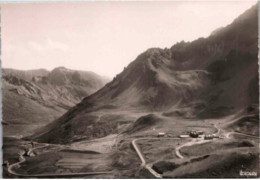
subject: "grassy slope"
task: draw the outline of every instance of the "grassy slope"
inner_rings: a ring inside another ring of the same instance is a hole
[[[175,45],[170,49],[151,48],[137,57],[136,60],[129,64],[127,68],[103,88],[85,99],[53,123],[41,137],[37,137],[37,140],[48,142],[60,142],[65,143],[72,139],[74,135],[81,135],[76,129],[82,129],[83,135],[88,135],[84,132],[92,132],[90,138],[105,136],[118,130],[116,127],[121,126],[117,118],[106,122],[102,120],[100,123],[98,114],[102,111],[107,112],[107,106],[111,107],[109,114],[117,113],[119,111],[134,109],[148,113],[152,111],[165,112],[171,117],[198,118],[214,118],[224,116],[233,113],[254,103],[258,105],[258,93],[255,78],[257,74],[257,6],[254,6],[229,25],[213,35],[207,38],[199,39],[190,43],[180,43]],[[129,115],[126,112],[124,119],[128,119]],[[104,126],[109,127],[106,131]]]
[[[250,169],[250,171],[254,171],[259,173],[258,164],[258,155],[255,151],[249,150],[251,151],[240,151],[236,150],[228,153],[220,154],[212,154],[207,158],[201,161],[194,162],[187,165],[182,166],[171,172],[167,172],[163,174],[164,177],[173,178],[173,177],[178,178],[232,178],[236,178],[241,177],[239,173],[241,169],[242,170]]]
[[[43,70],[39,70],[23,71],[11,69],[3,69],[3,77],[2,81],[3,87],[3,121],[5,122],[4,131],[4,136],[17,136],[15,135],[23,136],[31,134],[36,129],[47,124],[61,116],[65,111],[79,102],[86,96],[92,93],[104,84],[106,80],[102,79],[102,77],[90,72],[85,72],[81,71],[79,72],[62,68],[58,68],[50,72]],[[57,81],[62,84],[54,83]]]
[[[50,122],[60,116],[64,111],[64,109],[58,108],[55,109],[51,107],[42,106],[42,105],[29,98],[15,94],[15,93],[8,92],[8,90],[4,87],[2,92],[3,94],[3,120],[8,123],[8,125],[4,125],[3,129],[4,133],[3,135],[5,136],[16,135],[27,135],[33,131],[31,130],[33,130]]]

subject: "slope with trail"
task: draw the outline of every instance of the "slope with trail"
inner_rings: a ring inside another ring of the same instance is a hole
[[[229,25],[219,30],[206,38],[200,38],[191,42],[181,42],[174,45],[170,49],[151,48],[141,54],[108,84],[95,93],[85,98],[61,117],[47,126],[40,134],[35,134],[34,139],[41,142],[62,143],[67,143],[77,136],[85,136],[89,138],[103,137],[112,134],[122,132],[126,126],[131,126],[137,118],[133,118],[132,114],[141,113],[151,114],[152,112],[161,113],[165,116],[174,118],[178,117],[194,119],[199,118],[217,118],[229,115],[246,108],[252,104],[259,104],[258,99],[258,64],[257,55],[258,51],[257,44],[258,35],[257,26],[257,4],[237,18]],[[120,118],[110,118],[106,122],[105,118],[100,121],[100,113],[104,116],[112,116],[122,111]]]

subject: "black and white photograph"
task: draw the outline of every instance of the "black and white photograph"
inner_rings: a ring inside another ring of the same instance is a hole
[[[2,179],[35,179],[39,178],[56,179],[148,179],[166,178],[170,179],[219,178],[259,178],[260,172],[259,163],[259,112],[258,23],[259,1],[109,1],[26,1],[0,2],[1,28],[1,89],[2,153]]]

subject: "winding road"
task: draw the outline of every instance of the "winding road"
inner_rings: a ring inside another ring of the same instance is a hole
[[[17,173],[12,169],[19,166],[21,165],[19,164],[21,164],[26,161],[26,160],[22,154],[21,153],[19,157],[20,161],[17,162],[12,164],[8,167],[8,172],[13,175],[17,176],[21,176],[25,177],[23,176],[25,175]],[[43,146],[32,148],[27,152],[28,155],[34,151],[34,150],[46,147],[49,145],[44,144],[44,146]]]
[[[109,174],[113,173],[111,171],[95,172],[77,173],[71,173],[53,174],[52,173],[46,174],[34,174],[30,175],[18,173],[14,171],[15,166],[16,167],[19,167],[20,165],[21,164],[26,161],[26,160],[23,155],[20,155],[19,159],[21,160],[17,162],[12,164],[8,167],[8,172],[12,175],[17,176],[15,177],[20,177],[24,178],[29,177],[49,178],[60,177],[72,177],[87,176],[96,175]],[[45,146],[43,146],[32,148],[27,152],[27,153],[29,156],[31,152],[32,154],[34,150],[44,148],[50,145],[48,144],[42,144]]]
[[[231,139],[230,136],[230,135],[234,134],[238,134],[239,135],[248,137],[258,139],[260,139],[258,136],[250,135],[242,133],[236,132],[229,132],[225,134],[225,137],[229,139]]]
[[[20,165],[26,161],[25,157],[22,155],[20,155],[19,160],[18,162],[11,164],[8,168],[8,172],[13,175],[19,177],[25,177],[23,178],[30,177],[39,177],[43,178],[60,177],[73,177],[86,176],[97,175],[108,174],[112,174],[112,171],[96,172],[76,173],[51,174],[32,174],[34,175],[21,174],[14,171],[14,168],[20,167]],[[132,144],[138,156],[141,161],[141,166],[148,170],[154,177],[158,178],[162,178],[162,175],[153,170],[150,164],[147,164],[145,159],[141,151],[138,146],[137,141],[144,140],[163,140],[167,139],[174,140],[172,139],[178,140],[181,138],[137,138],[139,139],[134,139],[132,140]],[[178,146],[175,148],[176,156],[181,159],[184,159],[184,157],[180,152],[180,151],[183,147],[192,146],[198,144],[203,144],[208,142],[212,140],[205,140],[203,135],[202,137],[194,139],[193,138],[188,142]],[[237,132],[226,132],[228,133],[223,132],[225,138],[232,139],[229,137],[233,134],[236,134],[252,138],[255,138],[260,139],[259,137],[251,135],[241,133]],[[48,144],[40,144],[44,146],[41,146],[33,148],[32,149],[31,147],[27,153],[29,156],[34,150],[44,148],[50,145]],[[221,130],[215,123],[214,126],[217,130],[216,134],[220,136],[221,134]]]
[[[192,146],[198,144],[203,144],[208,142],[211,140],[204,140],[203,137],[202,138],[192,139],[192,141],[190,141],[181,145],[176,147],[175,152],[176,150],[176,156],[181,159],[182,159],[184,158],[180,152],[180,151],[183,147]]]
[[[257,136],[241,133],[232,131],[230,132],[223,132],[225,138],[231,139],[230,135],[231,136],[233,134],[235,134],[248,137],[258,139],[260,139],[259,136]],[[220,134],[221,130],[215,123],[214,126],[217,130],[217,134],[220,135],[222,134]],[[247,115],[249,116],[245,116],[248,117],[252,117],[252,115]]]
[[[150,172],[154,177],[158,178],[162,178],[162,175],[153,170],[150,165],[146,163],[145,159],[142,154],[136,142],[140,140],[150,140],[171,139],[171,140],[174,139],[178,140],[181,138],[159,138],[161,139],[157,138],[138,138],[140,139],[136,139],[132,140],[132,144],[135,150],[141,161],[141,166],[142,166]]]
[[[142,166],[148,170],[154,177],[158,178],[162,178],[162,175],[153,170],[150,165],[147,164],[144,157],[143,157],[142,153],[139,148],[136,142],[140,140],[151,140],[155,139],[158,140],[158,138],[138,138],[140,139],[136,139],[132,140],[132,144],[137,154],[141,161],[141,166]],[[202,137],[194,139],[192,137],[192,140],[179,146],[178,146],[175,148],[176,156],[181,159],[184,159],[184,157],[180,152],[180,151],[183,147],[192,146],[198,144],[202,144],[212,141],[210,140],[205,140],[203,135]],[[224,133],[226,138],[230,139],[230,135],[233,134],[237,134],[249,137],[254,138],[260,139],[259,137],[245,134],[236,132],[227,132],[229,133]],[[216,129],[217,130],[216,135],[220,136],[221,134],[221,130],[215,123],[214,126]],[[179,138],[159,138],[162,139],[181,139]]]
[[[192,146],[198,144],[202,144],[212,141],[210,140],[206,140],[205,141],[204,136],[199,137],[201,138],[196,138],[194,139],[193,137],[191,141],[183,144],[177,147],[176,148],[176,154],[178,158],[182,159],[184,158],[180,152],[180,151],[183,147]],[[216,128],[217,132],[215,134],[220,136],[221,129],[218,127],[217,126],[215,123],[214,126]]]

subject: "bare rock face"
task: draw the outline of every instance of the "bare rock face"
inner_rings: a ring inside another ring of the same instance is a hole
[[[104,78],[91,72],[76,71],[63,68],[57,68],[50,72],[43,70],[20,71],[12,69],[3,69],[2,81],[3,87],[3,120],[9,124],[6,128],[5,135],[12,135],[16,131],[9,130],[14,123],[14,125],[21,124],[34,126],[47,124],[60,116],[71,107],[75,105],[85,97],[96,91],[103,86],[107,82]],[[24,134],[18,131],[15,133]]]
[[[258,50],[257,46],[258,32],[258,19],[257,15],[258,9],[256,5],[237,18],[229,25],[220,29],[207,38],[200,38],[192,42],[181,42],[174,45],[169,49],[151,48],[141,54],[108,84],[95,93],[85,98],[76,106],[71,109],[65,114],[47,127],[44,132],[33,137],[37,140],[45,142],[64,143],[69,142],[72,137],[80,134],[74,134],[68,135],[68,132],[76,132],[72,129],[78,128],[75,124],[75,122],[85,121],[83,117],[88,117],[90,113],[96,117],[90,124],[85,126],[82,131],[82,135],[87,135],[88,127],[92,127],[100,122],[98,113],[102,110],[110,111],[112,114],[118,111],[128,111],[133,110],[151,112],[160,112],[167,117],[178,116],[189,118],[211,118],[224,116],[232,113],[240,109],[244,109],[253,104],[259,104],[258,99],[258,61],[257,56]],[[116,124],[116,119],[108,121],[102,121],[103,125],[111,127],[121,127],[121,124]],[[110,134],[99,127],[99,131],[103,131],[104,135]],[[92,134],[88,138],[93,138],[96,136]],[[74,127],[66,130],[65,125],[69,127]],[[63,138],[66,133],[66,139]]]

